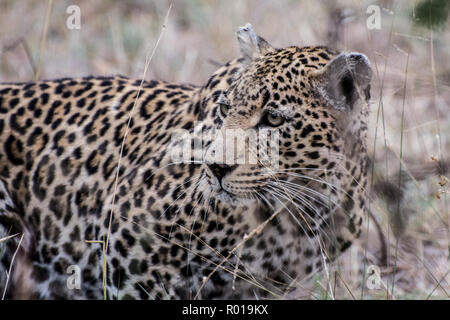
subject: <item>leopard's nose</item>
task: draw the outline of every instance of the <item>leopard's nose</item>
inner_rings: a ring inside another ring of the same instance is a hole
[[[213,174],[217,177],[219,181],[228,173],[233,171],[237,166],[237,165],[230,166],[225,164],[210,164],[208,165]]]

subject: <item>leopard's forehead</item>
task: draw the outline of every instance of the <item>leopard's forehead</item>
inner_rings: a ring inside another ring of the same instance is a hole
[[[249,116],[258,110],[260,110],[266,106],[279,110],[287,115],[295,112],[295,107],[303,104],[305,99],[313,99],[313,89],[310,85],[308,75],[310,72],[322,69],[331,60],[337,55],[337,52],[323,46],[307,47],[291,47],[280,49],[268,53],[254,60],[239,73],[237,73],[233,82],[223,95],[219,97],[218,101],[226,101],[231,103],[235,109],[234,112],[242,116]]]
[[[242,74],[242,78],[249,78],[255,80],[267,79],[276,80],[280,82],[288,82],[292,79],[305,77],[310,71],[320,69],[326,65],[338,52],[323,46],[301,47],[293,46],[276,50],[268,53],[256,59],[250,64],[247,67]],[[286,80],[281,74],[285,74]]]

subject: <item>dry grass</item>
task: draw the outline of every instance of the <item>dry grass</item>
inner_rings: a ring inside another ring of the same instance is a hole
[[[146,79],[159,78],[172,81],[202,84],[215,69],[215,62],[222,63],[237,56],[238,52],[235,30],[250,21],[255,30],[275,46],[327,44],[341,50],[364,52],[370,59],[375,70],[372,89],[371,140],[375,176],[400,180],[396,173],[400,168],[406,173],[400,177],[405,191],[404,201],[392,204],[379,200],[371,201],[371,211],[379,223],[384,236],[380,238],[371,219],[358,243],[341,256],[337,265],[327,273],[316,275],[312,292],[298,290],[288,297],[376,299],[450,298],[449,230],[450,218],[448,200],[449,185],[436,169],[446,161],[448,167],[450,136],[450,51],[450,28],[434,31],[413,25],[415,1],[377,1],[382,8],[381,30],[366,30],[366,7],[376,1],[243,1],[237,2],[196,0],[191,1],[175,1],[164,36],[146,74]],[[46,20],[49,1],[0,0],[0,81],[28,81],[35,77],[46,78],[74,76],[120,74],[138,78],[142,76],[149,47],[158,39],[169,1],[62,1],[53,1],[51,13]],[[81,30],[66,29],[66,6],[76,3],[81,7]],[[371,265],[379,266],[383,281],[379,290],[371,290],[363,283],[368,279],[364,272]],[[381,238],[387,242],[387,253],[383,251]],[[448,177],[448,169],[441,168],[441,174]]]

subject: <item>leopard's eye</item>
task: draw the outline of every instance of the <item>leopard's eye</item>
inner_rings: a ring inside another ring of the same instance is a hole
[[[226,117],[229,111],[230,107],[230,106],[224,103],[220,103],[219,108],[220,106],[220,111],[222,115],[222,116]]]
[[[285,120],[282,116],[272,113],[271,114],[270,112],[265,115],[265,122],[270,125],[270,126],[275,127],[279,126],[283,124]]]

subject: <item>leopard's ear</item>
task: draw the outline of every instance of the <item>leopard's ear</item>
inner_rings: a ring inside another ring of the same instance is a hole
[[[274,48],[265,40],[261,37],[256,34],[253,29],[250,23],[244,26],[239,28],[237,32],[237,37],[241,53],[244,59],[244,63],[248,63],[254,59],[274,50]]]
[[[358,99],[367,100],[370,98],[370,83],[372,76],[372,70],[368,59],[364,54],[352,52],[350,53],[342,53],[338,55],[320,70],[315,71],[310,74],[310,78],[315,88],[326,101],[334,107],[341,110],[346,109],[352,110],[354,104]]]

